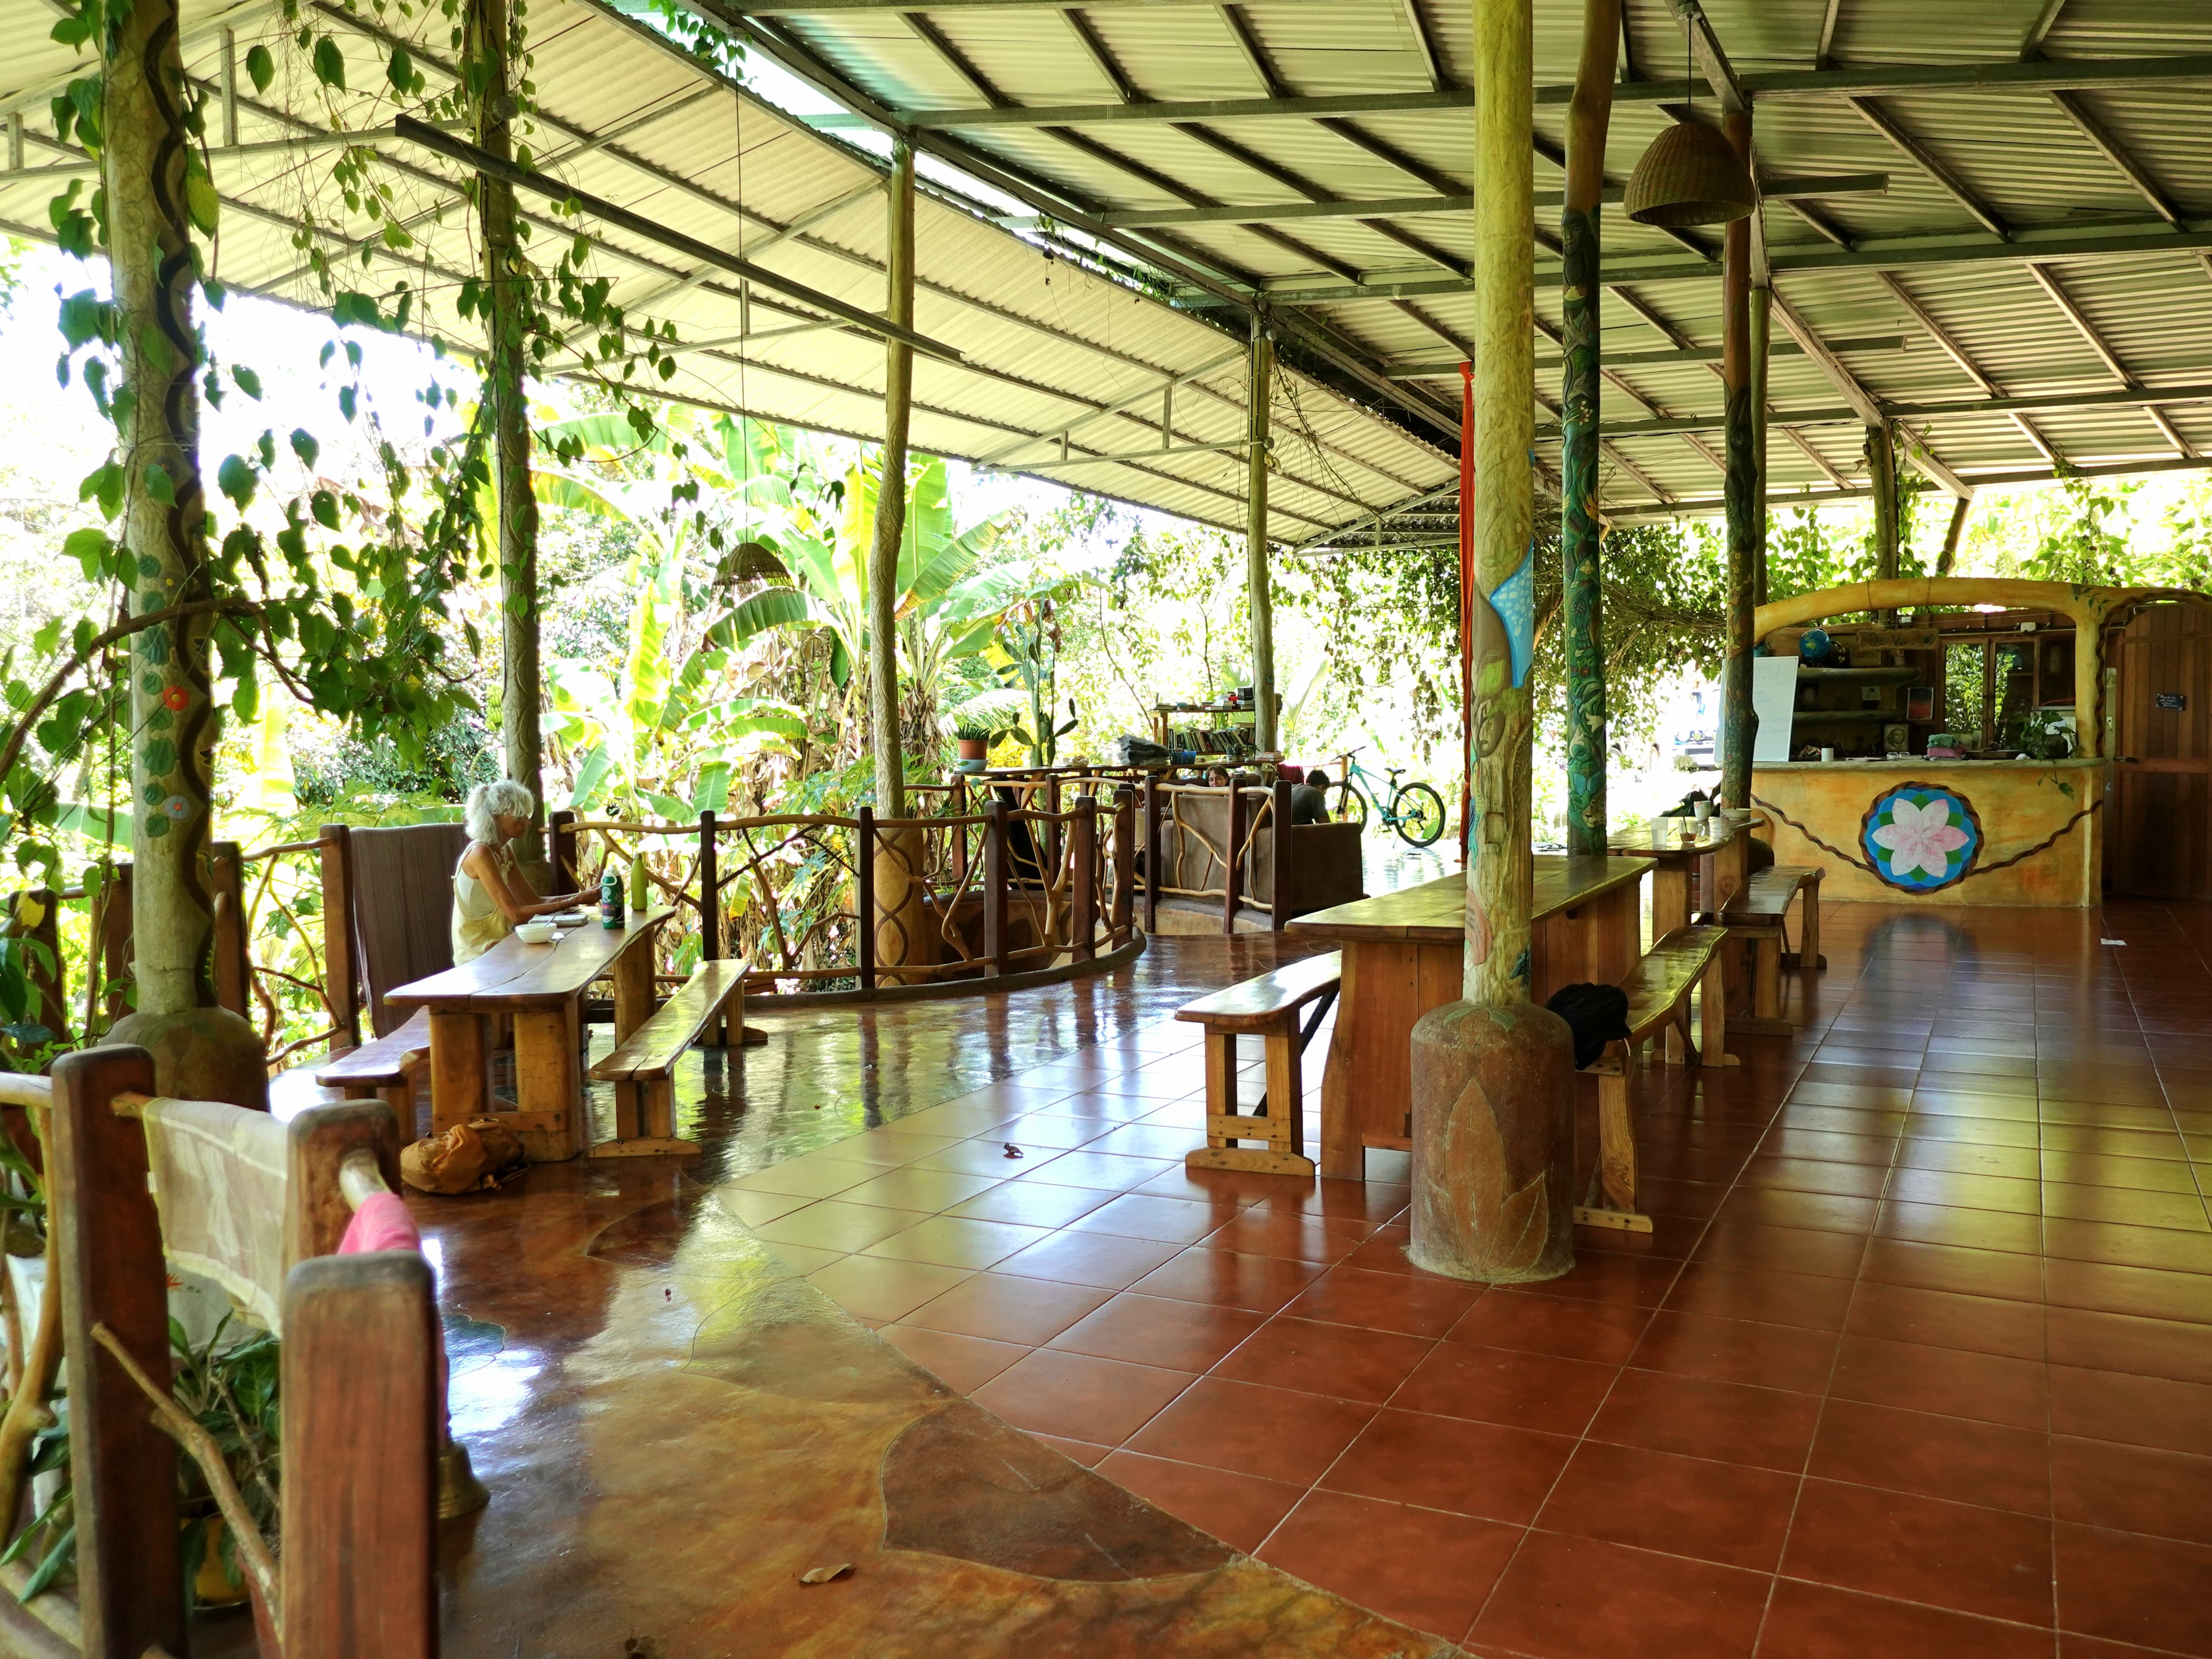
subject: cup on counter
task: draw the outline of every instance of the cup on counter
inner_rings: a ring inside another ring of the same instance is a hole
[[[1824,763],[1834,763],[1837,758],[1837,750],[1832,747],[1822,747],[1820,752],[1820,758]]]
[[[1710,799],[1698,799],[1692,802],[1692,815],[1698,824],[1702,826],[1707,823],[1712,815],[1713,808]]]

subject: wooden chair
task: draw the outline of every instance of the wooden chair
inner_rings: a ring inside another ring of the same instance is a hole
[[[1186,1167],[1248,1170],[1312,1178],[1316,1166],[1304,1152],[1302,1055],[1339,993],[1341,975],[1341,953],[1332,951],[1298,961],[1201,999],[1179,1010],[1176,1018],[1204,1026],[1206,1147],[1186,1154]],[[1263,1038],[1266,1091],[1250,1115],[1237,1114],[1237,1037],[1255,1034]],[[1263,1141],[1264,1148],[1240,1147],[1239,1140]],[[1301,1029],[1299,1014],[1310,1005],[1313,1011]]]
[[[187,1650],[177,1503],[177,1445],[155,1424],[131,1364],[164,1389],[171,1377],[167,1258],[215,1278],[282,1334],[283,1551],[276,1607],[284,1653],[295,1659],[433,1659],[438,1650],[434,1558],[441,1412],[434,1290],[419,1251],[334,1255],[355,1202],[379,1186],[397,1191],[399,1125],[380,1101],[309,1109],[289,1123],[222,1104],[153,1099],[153,1060],[141,1048],[111,1046],[63,1057],[54,1067],[49,1186],[65,1347],[78,1552],[78,1650],[88,1659],[182,1658]]]
[[[1678,1041],[1689,1065],[1723,1067],[1739,1063],[1724,1051],[1728,1024],[1725,990],[1717,970],[1728,929],[1694,925],[1676,930],[1656,943],[1621,984],[1628,997],[1628,1038],[1610,1042],[1602,1055],[1583,1070],[1599,1078],[1599,1155],[1586,1200],[1573,1212],[1576,1223],[1649,1233],[1653,1223],[1636,1210],[1638,1173],[1630,1077],[1645,1041],[1664,1034],[1671,1050]],[[1689,1036],[1689,999],[1701,982],[1705,988],[1699,1000],[1703,1052]]]
[[[468,843],[467,830],[460,824],[434,823],[398,827],[354,829],[349,836],[353,864],[354,920],[361,960],[361,973],[374,1033],[382,1038],[406,1022],[408,1015],[385,1005],[385,993],[399,985],[450,969],[453,964],[451,940],[453,904],[452,874]]]

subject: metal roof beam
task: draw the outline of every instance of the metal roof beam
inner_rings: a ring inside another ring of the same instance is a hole
[[[2142,390],[2142,382],[2124,364],[2052,273],[2040,264],[2032,263],[2027,267],[2033,278],[2071,323],[2111,374],[2130,390]],[[2195,448],[2159,408],[2147,405],[2148,417],[2179,456],[2195,455]]]
[[[1452,83],[1443,70],[1443,60],[1434,38],[1420,9],[1419,0],[1401,0],[1409,28],[1433,91],[1447,90]]]
[[[1844,0],[1826,0],[1814,53],[1815,69],[1826,70],[1832,66],[1834,43]]]
[[[1284,99],[1292,95],[1279,77],[1237,4],[1221,4],[1216,9],[1243,58],[1269,98]]]
[[[2006,222],[1997,216],[1952,168],[1932,154],[1917,138],[1907,132],[1870,98],[1853,97],[1845,101],[1873,127],[1922,169],[1983,227],[2001,238],[2009,238],[2011,231]]]
[[[932,49],[933,52],[976,93],[995,107],[1012,106],[1012,100],[985,76],[923,12],[908,10],[899,15],[911,32]]]
[[[1794,425],[1875,424],[1881,420],[1954,419],[2034,412],[2093,412],[2100,410],[2146,408],[2154,404],[2212,404],[2212,385],[2201,384],[2172,388],[2135,388],[2107,392],[2048,394],[1961,402],[1887,402],[1870,398],[1865,406],[1855,400],[1844,405],[1772,411],[1771,421]],[[1601,422],[1600,431],[1607,436],[1638,436],[1721,431],[1726,424],[1723,410],[1696,415]],[[1558,437],[1557,424],[1539,424],[1539,436]]]
[[[1722,362],[1721,347],[1669,347],[1662,349],[1605,353],[1602,362],[1613,368],[1713,363]],[[1831,349],[1838,352],[1899,351],[1906,348],[1904,336],[1890,335],[1831,342]],[[1391,365],[1387,371],[1393,379],[1458,376],[1460,361]],[[1802,349],[1791,341],[1776,341],[1770,345],[1771,356],[1802,356]],[[1561,368],[1563,358],[1539,358],[1535,365],[1540,370]]]
[[[1124,103],[1142,102],[1142,96],[1082,9],[1070,8],[1061,13],[1072,33]]]
[[[1807,97],[1869,98],[1928,92],[2044,92],[2212,80],[2212,53],[2134,58],[1939,64],[1869,65],[1817,70],[1753,71],[1735,77],[1745,94],[1756,100]],[[1473,109],[1473,94],[1463,88],[1425,92],[1376,91],[1322,95],[994,108],[920,108],[904,112],[902,118],[918,128],[1060,125],[1121,120],[1205,120],[1282,118],[1310,119],[1323,116]],[[1615,105],[1681,103],[1703,89],[1682,79],[1618,82],[1613,89]],[[1537,105],[1565,106],[1572,98],[1571,83],[1536,88]],[[901,0],[885,9],[912,9],[912,0]],[[747,5],[746,13],[761,14],[761,7]]]
[[[1317,218],[1400,217],[1469,212],[1474,201],[1471,193],[1442,193],[1367,200],[1328,200],[1162,210],[1108,210],[1097,216],[1102,222],[1117,228],[1144,228],[1212,223],[1236,224],[1277,223]],[[1890,176],[1887,173],[1776,179],[1761,184],[1762,198],[1794,201],[1797,198],[1886,193]],[[1039,228],[1046,221],[1046,216],[998,216],[996,223],[1018,231]],[[1536,207],[1557,209],[1564,203],[1563,191],[1538,191],[1534,197]],[[1607,185],[1601,194],[1603,202],[1618,204],[1625,194],[1622,185]]]
[[[2041,57],[2043,46],[2058,21],[2068,0],[2045,0],[2037,15],[2024,35],[2020,57],[2024,61],[2034,61]]]
[[[2059,91],[2051,94],[2055,103],[2108,161],[2119,171],[2160,216],[2178,229],[2186,228],[2181,213],[2168,194],[2089,109],[2080,93]]]

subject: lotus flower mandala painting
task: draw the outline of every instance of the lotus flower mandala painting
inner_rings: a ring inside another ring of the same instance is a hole
[[[1884,792],[1873,802],[1862,824],[1861,844],[1874,873],[1887,884],[1907,892],[1923,893],[1946,888],[1962,879],[1973,869],[1984,841],[1978,817],[1966,798],[1943,787],[1922,783],[1906,783]]]

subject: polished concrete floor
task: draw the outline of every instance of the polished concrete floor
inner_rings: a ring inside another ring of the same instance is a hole
[[[1540,1286],[1491,1290],[1419,1273],[1403,1258],[1404,1159],[1371,1153],[1364,1182],[1186,1176],[1180,1157],[1199,1137],[1195,1034],[1173,1007],[1273,959],[1272,939],[1167,940],[1113,978],[979,1001],[757,1016],[768,1048],[690,1060],[678,1114],[704,1157],[542,1168],[497,1195],[416,1201],[443,1273],[456,1420],[495,1500],[449,1532],[448,1653],[470,1655],[1097,1652],[1720,1656],[2212,1654],[2212,982],[2206,911],[2138,905],[2088,914],[1843,907],[1826,913],[1828,971],[1790,981],[1794,1039],[1739,1037],[1740,1070],[1648,1070],[1638,1093],[1650,1236],[1585,1232],[1573,1273]],[[848,1561],[850,1576],[808,1588],[799,1573]]]

